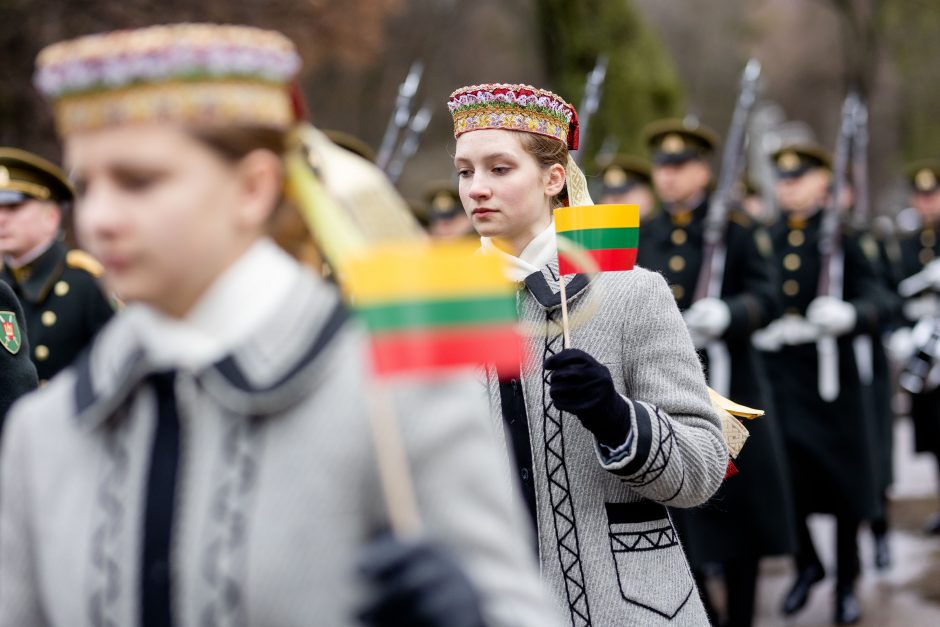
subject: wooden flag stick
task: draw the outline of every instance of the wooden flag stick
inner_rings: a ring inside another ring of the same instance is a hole
[[[398,537],[413,537],[421,534],[422,526],[406,452],[391,401],[384,389],[376,385],[368,397],[371,430],[381,484],[392,530]]]
[[[567,349],[571,347],[568,313],[566,290],[566,286],[564,276],[559,273],[559,281],[561,305],[564,343],[564,348]]]

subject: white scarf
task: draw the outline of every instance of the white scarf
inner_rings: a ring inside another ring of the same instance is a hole
[[[555,228],[553,220],[545,230],[540,233],[529,243],[518,258],[498,248],[489,237],[481,237],[481,246],[484,254],[495,254],[503,258],[506,263],[506,274],[511,281],[523,282],[525,278],[535,272],[539,272],[553,260],[557,254]]]

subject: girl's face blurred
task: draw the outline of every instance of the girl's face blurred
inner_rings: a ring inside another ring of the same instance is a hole
[[[480,235],[500,239],[506,247],[519,254],[530,241],[547,227],[551,220],[551,198],[562,191],[565,180],[565,169],[559,164],[544,169],[532,155],[527,152],[516,132],[498,129],[486,129],[466,133],[458,137],[454,162],[459,178],[459,194],[465,210],[470,217],[474,228]]]
[[[257,239],[280,191],[279,160],[271,153],[266,154],[275,162],[271,181],[259,182],[257,164],[245,165],[258,151],[233,164],[179,128],[164,124],[110,127],[69,137],[65,145],[66,163],[77,189],[75,215],[76,231],[80,244],[105,265],[107,286],[124,300],[146,302],[174,316],[183,316],[219,275]]]

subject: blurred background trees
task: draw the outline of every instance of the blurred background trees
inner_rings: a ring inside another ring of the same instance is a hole
[[[587,173],[593,172],[591,158],[602,149],[640,152],[638,129],[660,116],[693,114],[723,134],[728,125],[741,69],[749,56],[764,62],[763,118],[770,126],[787,127],[788,121],[802,121],[798,131],[831,146],[836,133],[841,100],[850,87],[868,96],[871,112],[871,164],[876,197],[883,211],[896,211],[899,166],[910,158],[940,156],[940,63],[940,3],[935,0],[527,0],[244,0],[121,0],[0,0],[0,144],[22,146],[56,159],[59,155],[49,113],[30,84],[35,55],[44,45],[63,38],[110,29],[185,20],[247,23],[282,30],[298,44],[306,64],[302,81],[314,122],[321,127],[348,131],[378,148],[400,83],[412,62],[421,58],[427,67],[413,108],[427,103],[434,113],[417,155],[407,164],[400,186],[406,196],[419,197],[426,181],[452,176],[449,152],[453,143],[445,100],[454,87],[480,82],[527,82],[552,89],[577,106],[582,102],[586,76],[602,53],[610,59],[602,100],[585,142]]]

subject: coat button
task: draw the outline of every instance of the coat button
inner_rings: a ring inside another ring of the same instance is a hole
[[[935,257],[934,251],[929,248],[924,248],[919,252],[918,258],[921,264],[925,265],[931,262]]]
[[[49,356],[49,350],[47,346],[41,344],[36,346],[34,353],[36,360],[41,361],[46,360]]]
[[[805,241],[805,236],[803,232],[798,230],[791,230],[788,235],[788,242],[791,246],[796,247],[802,246]]]
[[[920,233],[920,240],[921,244],[925,247],[933,247],[936,242],[936,236],[935,232],[931,229],[926,229]]]
[[[49,327],[53,326],[56,322],[57,318],[56,314],[52,311],[44,311],[41,317],[41,321],[44,326]]]
[[[783,264],[786,270],[791,271],[795,271],[799,269],[801,265],[801,260],[800,256],[794,253],[790,253],[784,257]]]
[[[521,467],[520,473],[522,480],[527,482],[529,479],[529,472],[527,468],[523,467],[522,469]]]
[[[687,239],[687,234],[685,230],[680,229],[672,230],[671,236],[671,240],[674,245],[680,246],[686,243]]]
[[[678,255],[677,255],[670,258],[668,264],[670,270],[674,272],[681,272],[685,267],[686,263],[684,258]]]
[[[799,283],[795,280],[791,279],[784,282],[782,287],[784,295],[792,297],[795,296],[799,293]]]
[[[70,288],[69,284],[65,281],[58,281],[54,287],[54,293],[58,296],[62,297],[68,294]]]
[[[681,285],[675,284],[671,286],[671,290],[676,301],[681,300],[684,296],[684,289]]]

